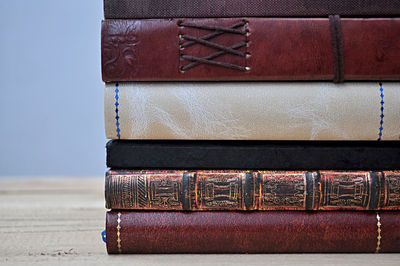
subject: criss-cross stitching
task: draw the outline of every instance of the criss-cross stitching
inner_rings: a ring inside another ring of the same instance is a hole
[[[179,33],[180,44],[179,45],[180,57],[190,62],[189,63],[180,67],[180,71],[184,72],[201,64],[206,64],[229,68],[242,71],[248,71],[251,69],[247,65],[247,61],[246,59],[249,54],[247,52],[247,48],[249,45],[247,38],[249,30],[245,29],[248,23],[247,21],[241,21],[229,27],[218,26],[202,25],[186,22],[179,22],[178,25],[181,29],[183,27],[194,28],[212,31],[212,32],[197,38],[191,35]],[[198,44],[218,50],[204,57],[198,57],[181,53],[187,47]],[[231,46],[225,46],[212,41],[212,39],[223,34],[237,34],[245,36],[244,41],[235,44]],[[214,60],[217,58],[225,54],[230,54],[234,56],[244,57],[245,66]],[[246,46],[246,52],[243,52],[238,49]]]

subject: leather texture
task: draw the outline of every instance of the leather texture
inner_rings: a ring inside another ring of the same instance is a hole
[[[400,80],[400,18],[340,18],[340,30],[332,31],[329,18],[222,18],[194,19],[184,18],[180,19],[117,20],[104,20],[102,24],[102,77],[104,82],[119,81],[133,81],[202,80],[206,81],[261,80]],[[337,78],[338,73],[335,69],[336,61],[341,62],[343,75]],[[339,46],[343,50],[336,50]],[[337,35],[338,39],[331,37]]]
[[[264,211],[273,210],[400,210],[400,171],[371,172],[363,171],[315,171],[311,172],[295,171],[262,171],[206,170],[202,171],[166,170],[140,170],[136,171],[116,170],[111,170],[106,173],[105,186],[106,209],[141,210],[169,210],[198,211],[223,210],[260,210]]]
[[[287,82],[205,82],[201,83],[189,82],[133,82],[119,83],[117,92],[117,84],[107,83],[105,89],[105,125],[107,139],[151,139],[236,140],[400,140],[400,83],[386,82],[382,84],[382,97],[378,82],[343,83],[339,84],[316,82],[301,83]]]
[[[343,0],[278,0],[214,0],[114,0],[104,0],[104,14],[106,18],[160,18],[183,17],[233,17],[252,16],[256,17],[269,16],[327,16],[333,14],[337,14],[343,16],[391,16],[400,15],[400,0]]]
[[[349,142],[291,141],[287,142],[271,141],[227,141],[159,140],[111,140],[106,144],[107,166],[116,169],[187,169],[198,170],[222,169],[293,170],[327,169],[336,170],[387,170],[400,169],[400,141],[368,142]]]
[[[181,212],[124,212],[112,211],[107,213],[106,232],[108,253],[232,253],[290,253],[323,252],[400,252],[400,216],[398,212],[338,212],[334,211],[326,212],[303,212],[299,211],[271,212],[193,212],[189,213]],[[378,245],[378,235],[380,240]]]

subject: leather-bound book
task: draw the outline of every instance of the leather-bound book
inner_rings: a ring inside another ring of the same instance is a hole
[[[400,1],[398,0],[337,0],[264,0],[163,0],[104,0],[104,14],[106,18],[160,18],[183,17],[238,17],[246,16],[250,17],[275,16],[298,16],[302,17],[315,16],[325,16],[333,14],[337,14],[345,16],[393,16],[400,15]]]
[[[111,140],[106,144],[107,158],[107,167],[118,169],[201,169],[205,170],[214,169],[232,169],[305,170],[325,169],[336,170],[385,170],[400,169],[400,141],[394,141],[296,141],[234,141],[158,140]]]
[[[338,211],[326,212],[279,211],[267,212],[168,212],[112,211],[107,213],[106,224],[106,241],[108,253],[245,253],[286,253],[325,252],[368,252],[372,253],[387,252],[400,252],[400,216],[398,212],[356,212],[352,211],[342,212]]]
[[[131,83],[107,83],[105,87],[105,126],[107,139],[148,139],[225,140],[399,140],[400,132],[400,83],[388,82],[381,84],[377,82],[349,83],[338,84],[317,82],[300,83],[286,82],[211,82],[204,83],[186,82],[145,82]]]
[[[139,171],[111,170],[106,174],[105,187],[106,208],[110,209],[131,210],[177,210],[181,211],[244,210],[250,211],[287,210],[400,210],[400,171],[385,171],[381,172],[359,171],[238,171],[228,170],[220,171],[205,170],[201,171],[163,170],[143,170]]]
[[[219,18],[197,19],[190,18],[174,19],[126,20],[104,20],[102,26],[102,76],[104,82],[119,81],[161,81],[176,80],[211,81],[222,80],[226,81],[241,80],[326,80],[338,82],[357,80],[400,80],[400,18],[341,18],[337,15],[323,18]]]

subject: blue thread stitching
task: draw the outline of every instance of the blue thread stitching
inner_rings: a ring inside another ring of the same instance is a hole
[[[106,230],[102,231],[101,236],[102,236],[102,240],[103,240],[105,244],[106,242],[106,231],[104,231]]]
[[[380,105],[381,103],[380,112],[381,110],[380,119],[380,126],[379,130],[378,139],[376,140],[380,141],[382,137],[383,127],[384,109],[384,97],[382,84],[383,83],[379,82],[380,90],[380,96],[381,100]]]
[[[118,139],[120,139],[120,130],[119,125],[120,127],[119,118],[119,108],[118,110],[119,104],[119,94],[118,96],[119,91],[118,87],[119,85],[120,84],[116,83],[115,96],[115,101],[116,99],[115,105],[115,109],[116,117],[115,115],[116,123],[116,130]]]

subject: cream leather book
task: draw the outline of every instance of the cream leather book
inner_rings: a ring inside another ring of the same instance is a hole
[[[349,83],[339,84],[316,82],[234,82],[230,83],[194,82],[143,83],[131,82],[127,83],[110,83],[105,85],[105,125],[107,139],[182,139],[237,140],[400,140],[400,82],[386,82],[382,84],[375,82]]]

